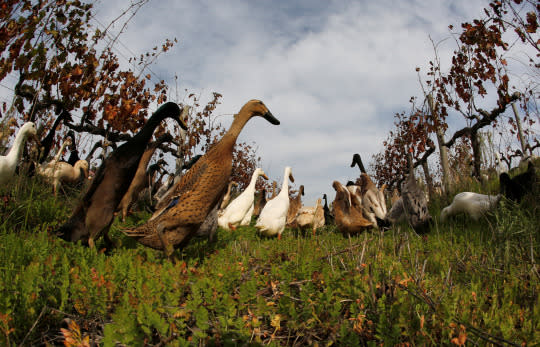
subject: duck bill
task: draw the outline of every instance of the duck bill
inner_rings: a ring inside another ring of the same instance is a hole
[[[280,123],[280,121],[276,118],[274,117],[270,111],[267,111],[263,116],[266,120],[275,125],[279,125]]]
[[[290,174],[289,177],[290,181],[294,183],[294,178],[292,174]]]
[[[268,180],[269,179],[267,175],[263,173],[261,176],[263,179]]]
[[[183,130],[187,130],[187,126],[185,122],[181,117],[180,115],[179,117],[175,118],[177,121],[179,125]]]

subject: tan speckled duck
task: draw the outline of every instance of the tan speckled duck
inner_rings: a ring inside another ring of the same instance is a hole
[[[404,212],[407,219],[412,228],[418,233],[421,234],[426,233],[430,231],[432,217],[431,216],[428,209],[426,195],[422,188],[417,183],[414,175],[414,171],[412,155],[408,153],[407,159],[409,167],[409,175],[404,181],[401,186],[403,207]]]
[[[216,204],[220,203],[221,199],[226,192],[232,171],[233,150],[238,136],[246,123],[254,116],[261,116],[271,123],[276,125],[280,123],[260,100],[249,100],[235,117],[230,127],[221,140],[214,145],[180,180],[175,186],[173,200],[169,202],[169,207],[154,219],[132,230],[123,230],[126,235],[137,238],[140,243],[155,249],[164,250],[169,257],[172,253],[174,248],[182,247],[189,242]]]

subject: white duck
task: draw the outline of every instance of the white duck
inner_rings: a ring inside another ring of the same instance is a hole
[[[268,201],[261,212],[255,226],[261,233],[267,236],[272,236],[277,235],[279,240],[281,238],[281,234],[285,228],[287,215],[289,207],[289,199],[288,180],[294,181],[291,167],[285,167],[284,176],[281,191],[276,197]]]
[[[27,122],[20,128],[15,138],[13,145],[6,156],[0,156],[0,184],[4,184],[10,180],[14,176],[17,165],[20,158],[21,157],[24,144],[28,137],[29,136],[36,137],[37,131],[34,122]]]
[[[85,160],[78,160],[73,166],[66,162],[58,162],[55,166],[53,171],[51,175],[47,177],[53,184],[53,192],[56,197],[57,191],[61,183],[76,183],[80,181],[81,175],[85,178],[89,177],[88,176],[89,163]]]
[[[37,168],[38,175],[39,174],[43,176],[52,178],[56,169],[57,164],[60,162],[60,158],[62,154],[65,149],[65,147],[72,144],[72,142],[71,138],[67,138],[63,143],[61,147],[55,156],[52,160],[46,163],[41,163]]]
[[[301,207],[296,216],[295,220],[296,224],[300,229],[304,230],[311,226],[313,234],[314,236],[317,229],[322,227],[325,225],[325,221],[324,210],[322,204],[322,200],[320,197],[317,201],[315,206],[305,206]]]
[[[471,192],[461,192],[454,196],[453,201],[451,204],[443,209],[440,216],[442,221],[446,220],[450,216],[460,213],[468,214],[473,220],[478,220],[497,205],[502,196],[501,194],[495,195],[488,195]]]
[[[229,203],[218,218],[218,225],[222,228],[228,230],[235,230],[237,225],[249,225],[253,211],[255,188],[258,177],[262,176],[265,180],[269,179],[261,168],[257,168],[252,175],[251,181],[244,191]]]

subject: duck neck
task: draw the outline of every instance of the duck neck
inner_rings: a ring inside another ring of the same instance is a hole
[[[152,136],[154,131],[160,123],[167,116],[164,114],[154,114],[145,124],[141,129],[132,139],[135,141],[140,141],[145,143],[149,142]]]
[[[284,177],[281,189],[280,194],[287,194],[288,196],[288,181],[289,177],[288,174]]]
[[[253,193],[255,192],[255,188],[257,180],[259,176],[259,173],[257,172],[255,172],[252,176],[251,180],[247,188],[246,187],[246,191],[252,191]]]
[[[87,176],[86,171],[83,167],[84,162],[83,161],[79,161],[74,165],[75,179],[77,180],[81,178],[81,175],[83,175]]]
[[[46,136],[41,142],[41,145],[44,146],[49,143],[52,143],[52,141],[54,138],[56,130],[59,124],[63,119],[65,117],[65,113],[61,113],[55,120],[55,121],[49,132]]]
[[[232,148],[235,144],[238,137],[243,128],[247,122],[251,117],[251,112],[247,111],[240,110],[240,111],[235,117],[229,129],[225,134],[220,142],[224,145]]]
[[[54,161],[58,162],[59,161],[62,154],[62,153],[67,145],[67,140],[63,142],[61,147],[57,154],[55,155],[54,160]]]
[[[27,135],[26,131],[19,131],[16,136],[13,145],[6,156],[9,162],[14,163],[16,163],[20,157],[21,157],[24,143],[26,141]]]
[[[157,109],[154,113],[148,120],[142,128],[133,138],[134,141],[140,141],[145,143],[149,142],[154,132],[157,127],[165,118],[172,117],[179,117],[178,113],[178,107],[175,103],[168,102]]]
[[[301,197],[303,193],[303,189],[301,186],[298,192],[298,196],[297,194],[296,200],[299,202],[301,202]]]

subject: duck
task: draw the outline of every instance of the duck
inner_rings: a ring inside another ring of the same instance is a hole
[[[391,194],[390,201],[392,207],[400,197],[398,189],[396,188],[395,187],[392,191],[392,196]]]
[[[352,162],[350,166],[351,168],[355,166],[356,165],[358,166],[361,172],[362,173],[366,173],[366,172],[365,168],[361,159],[361,157],[358,153],[354,153],[353,156]]]
[[[61,147],[53,159],[49,162],[40,164],[41,165],[36,164],[37,170],[36,169],[37,174],[43,177],[47,180],[52,183],[54,196],[57,196],[57,192],[60,184],[75,184],[88,177],[89,163],[85,160],[78,160],[73,166],[67,162],[61,162],[60,158],[65,148],[70,145],[72,140],[68,137],[63,143]]]
[[[35,139],[36,139],[37,130],[35,124],[32,122],[26,122],[22,126],[17,133],[14,141],[12,146],[8,152],[6,156],[0,156],[0,184],[5,185],[15,174],[16,168],[19,161],[22,155],[24,145],[26,141],[29,137]]]
[[[324,215],[325,225],[330,225],[334,223],[334,218],[333,214],[330,210],[328,206],[326,193],[324,193],[323,196],[324,203],[323,207]]]
[[[500,187],[500,193],[504,195],[508,199],[518,203],[530,192],[535,192],[537,180],[536,176],[535,167],[532,161],[528,161],[527,167],[526,171],[511,178],[507,172],[504,172],[499,175]]]
[[[278,193],[277,190],[277,182],[274,180],[272,183],[272,193],[270,197],[270,199],[272,199],[276,197]]]
[[[421,234],[429,232],[430,228],[430,223],[432,219],[427,206],[427,199],[425,193],[417,183],[414,174],[414,170],[411,153],[408,153],[407,159],[409,167],[409,173],[407,177],[403,182],[401,186],[403,210],[405,214],[405,218],[416,233]]]
[[[218,225],[225,230],[235,230],[238,225],[249,225],[253,211],[254,205],[254,200],[255,188],[259,175],[266,180],[268,180],[267,176],[261,168],[256,168],[253,173],[250,182],[244,191],[228,204],[222,213],[218,218]]]
[[[256,222],[255,226],[262,235],[269,236],[277,236],[281,240],[281,235],[285,227],[290,203],[289,198],[289,191],[288,187],[289,181],[294,182],[294,178],[292,174],[292,167],[286,166],[284,172],[284,177],[280,193],[275,197],[267,202],[260,214]]]
[[[155,201],[154,206],[155,209],[156,207],[158,202],[162,199],[164,195],[171,186],[172,186],[174,178],[174,174],[169,173],[165,171],[163,171],[161,176],[158,178],[156,186],[155,191],[152,196],[152,200]],[[166,179],[165,175],[168,175]]]
[[[79,153],[76,146],[75,134],[74,134],[73,130],[71,130],[66,134],[66,138],[70,138],[71,140],[71,144],[69,149],[70,153],[70,154],[67,161],[69,164],[74,165],[77,161],[81,159],[79,156]]]
[[[502,194],[494,195],[490,195],[471,192],[462,192],[455,195],[451,204],[446,207],[442,210],[440,215],[441,221],[445,221],[450,216],[460,213],[464,213],[470,216],[474,220],[478,220],[497,205],[500,200],[501,200]]]
[[[149,165],[145,173],[143,187],[140,192],[135,198],[135,202],[140,202],[144,205],[144,209],[145,209],[149,212],[154,212],[154,204],[152,199],[157,183],[157,175],[163,171],[163,167],[167,165],[167,163],[164,159],[160,159],[153,164]]]
[[[147,166],[156,150],[162,143],[172,141],[172,137],[169,133],[165,133],[156,140],[148,145],[141,158],[134,177],[131,182],[130,186],[117,207],[117,211],[120,212],[122,221],[125,222],[129,210],[138,197],[140,192],[149,185],[149,179],[154,172],[147,172]],[[153,171],[158,170],[155,166]]]
[[[304,206],[300,208],[296,216],[295,221],[295,225],[302,230],[304,230],[311,227],[313,235],[315,235],[317,230],[325,225],[325,221],[324,212],[322,204],[322,199],[318,198],[315,206]]]
[[[71,139],[67,138],[62,144],[60,148],[56,154],[53,159],[46,163],[43,163],[37,166],[37,173],[42,176],[51,178],[56,166],[60,161],[60,159],[65,149],[68,145],[71,145]]]
[[[226,195],[223,198],[220,204],[218,204],[213,208],[199,228],[194,236],[201,238],[207,238],[210,243],[217,241],[217,234],[218,220],[219,216],[223,213],[223,208],[220,207],[224,205],[224,200],[226,199],[230,200],[231,194],[232,186],[238,186],[238,183],[235,181],[231,181],[228,186]],[[228,205],[228,201],[225,204],[226,207]]]
[[[75,242],[79,240],[87,240],[89,248],[95,248],[95,239],[103,234],[108,243],[112,243],[108,236],[108,230],[114,218],[114,213],[120,201],[130,186],[142,156],[155,130],[165,118],[173,118],[183,129],[187,129],[186,124],[180,118],[180,108],[176,103],[167,102],[157,109],[136,135],[114,150],[102,163],[96,173],[88,190],[76,207],[71,216],[56,232],[59,237],[67,241]]]
[[[229,204],[232,194],[232,187],[238,187],[238,183],[235,181],[231,181],[228,185],[227,191],[225,195],[222,200],[221,205],[220,203],[219,210],[220,210],[224,211],[228,204]]]
[[[338,229],[343,235],[354,235],[359,234],[365,230],[374,226],[373,222],[365,218],[363,214],[363,209],[358,199],[354,198],[346,187],[338,181],[333,181],[332,186],[336,190],[336,195],[333,202],[333,206],[335,222]]]
[[[196,232],[194,236],[201,238],[207,238],[210,243],[217,241],[217,233],[216,233],[218,225],[218,220],[219,204],[216,204],[212,210],[209,213],[201,225]]]
[[[384,219],[387,213],[386,203],[384,193],[386,187],[385,183],[379,190],[376,186],[367,173],[362,162],[360,155],[357,153],[353,155],[351,166],[352,167],[357,164],[361,171],[360,176],[354,184],[360,188],[359,195],[368,218],[373,222]]]
[[[293,226],[296,217],[298,212],[302,206],[302,202],[301,198],[304,194],[304,186],[300,185],[297,195],[294,198],[290,199],[289,209],[287,215],[287,219],[286,226]]]
[[[52,167],[52,171],[46,173],[46,176],[44,175],[48,180],[52,181],[53,187],[53,192],[54,196],[57,196],[57,192],[60,185],[66,183],[70,184],[74,184],[80,182],[82,178],[88,178],[89,163],[85,160],[79,160],[73,166],[66,162],[58,162]]]
[[[404,208],[403,199],[402,197],[398,197],[392,205],[384,220],[384,222],[379,224],[384,224],[385,229],[390,227],[390,225],[396,224],[402,222],[406,220],[406,216]]]
[[[267,201],[266,194],[267,194],[266,187],[263,187],[259,194],[258,193],[259,196],[255,203],[253,214],[253,216],[258,217],[260,214],[260,212],[264,207]]]
[[[170,205],[170,201],[174,200],[175,186],[179,181],[181,177],[184,170],[190,170],[193,165],[203,156],[199,154],[191,158],[188,162],[183,164],[180,168],[178,176],[171,175],[165,188],[164,187],[165,191],[161,195],[157,195],[157,202],[155,206],[155,211],[150,220],[154,219],[159,215]]]
[[[164,251],[166,256],[171,258],[174,249],[185,246],[196,233],[209,214],[221,200],[225,194],[232,172],[233,151],[239,134],[250,119],[256,116],[262,117],[273,125],[280,125],[279,120],[275,118],[262,101],[258,100],[249,100],[235,116],[230,127],[220,140],[201,157],[190,170],[185,173],[173,187],[173,199],[169,201],[169,208],[163,211],[153,219],[144,224],[133,229],[122,230],[125,234],[136,239],[140,243],[148,247]]]

